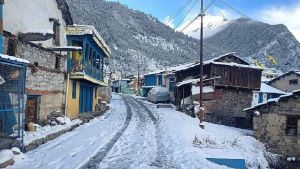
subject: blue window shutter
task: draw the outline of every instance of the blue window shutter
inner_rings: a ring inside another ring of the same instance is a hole
[[[77,81],[73,80],[72,85],[72,98],[75,99],[76,99],[76,82]]]

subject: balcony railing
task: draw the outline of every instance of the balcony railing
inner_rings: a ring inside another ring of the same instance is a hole
[[[81,72],[87,75],[100,81],[103,81],[103,69],[99,61],[93,62],[95,63],[90,62],[86,62],[82,63],[82,61],[78,60],[73,60],[75,59],[68,58],[68,71],[73,72]]]

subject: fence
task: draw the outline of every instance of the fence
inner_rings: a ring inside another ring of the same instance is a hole
[[[24,93],[25,91],[26,67],[25,63],[22,63],[11,60],[0,58],[0,138],[22,138],[23,143],[23,137],[24,121],[25,113],[24,115],[25,99]]]

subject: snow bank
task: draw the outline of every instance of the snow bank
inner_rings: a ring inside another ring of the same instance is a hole
[[[199,166],[206,166],[202,168],[213,168],[205,158],[215,158],[238,159],[245,159],[247,169],[268,168],[268,159],[275,159],[273,155],[268,152],[263,144],[252,137],[253,131],[234,128],[205,122],[205,129],[200,129],[198,119],[189,116],[181,112],[171,109],[157,109],[146,102],[143,103],[148,104],[148,107],[152,109],[161,120],[166,129],[166,133],[171,133],[168,139],[173,141],[171,145],[170,145],[177,155],[174,160],[179,163],[187,157],[194,161],[195,163],[199,162]],[[196,167],[190,166],[189,168],[198,168]],[[192,144],[193,141],[198,144]]]
[[[13,151],[11,150],[1,150],[0,153],[0,164],[1,164],[13,158],[14,156]]]
[[[0,58],[6,59],[19,62],[25,63],[29,63],[29,61],[21,58],[16,57],[3,54],[0,54]]]
[[[37,124],[33,125],[36,127],[36,131],[32,132],[25,132],[24,141],[25,146],[29,145],[31,143],[36,140],[43,138],[44,138],[49,135],[69,128],[75,125],[81,124],[82,122],[81,120],[77,119],[72,121],[67,117],[58,117],[55,119],[65,125],[58,125],[52,126],[48,125],[44,126],[43,127]]]

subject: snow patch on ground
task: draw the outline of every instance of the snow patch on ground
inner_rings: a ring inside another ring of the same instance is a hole
[[[206,161],[206,158],[216,158],[239,159],[245,159],[247,169],[268,168],[268,159],[275,160],[275,156],[268,152],[263,144],[252,137],[253,131],[234,128],[205,122],[205,129],[200,129],[198,119],[189,116],[173,109],[157,109],[155,105],[144,102],[158,116],[162,119],[163,125],[170,134],[168,139],[173,141],[170,145],[175,152],[175,159],[179,164],[184,158],[188,158],[195,163],[199,162],[198,166],[209,165],[202,168],[211,168],[209,162]],[[198,140],[198,144],[193,144],[196,138]],[[198,168],[192,166],[189,168]]]
[[[126,108],[123,101],[120,96],[113,95],[112,102],[110,105],[111,109],[102,116],[94,119],[89,122],[82,125],[76,128],[72,131],[62,135],[56,139],[48,142],[40,146],[36,149],[20,155],[14,157],[16,162],[13,166],[7,167],[10,169],[22,169],[26,168],[35,169],[75,169],[79,168],[94,156],[98,151],[102,147],[111,140],[111,139],[123,124],[125,120]]]
[[[14,156],[13,151],[11,150],[1,150],[0,153],[0,164],[1,164],[13,158]]]
[[[52,126],[48,125],[44,126],[43,127],[37,124],[34,124],[35,128],[36,126],[36,131],[32,132],[25,132],[24,141],[25,146],[29,145],[31,143],[36,140],[43,138],[44,138],[49,135],[60,131],[63,130],[68,129],[75,125],[78,125],[82,123],[82,121],[78,119],[72,121],[67,117],[57,117],[57,120],[63,124],[65,125],[58,125]]]

